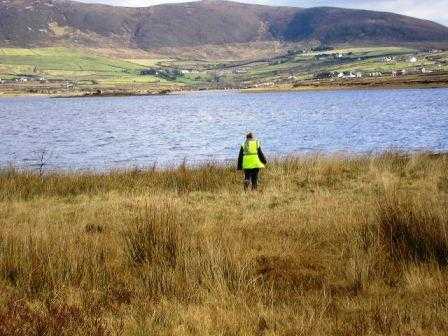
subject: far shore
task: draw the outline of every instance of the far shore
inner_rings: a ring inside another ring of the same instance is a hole
[[[18,90],[8,91],[4,92],[0,91],[0,97],[39,97],[62,98],[78,98],[101,97],[111,97],[134,96],[147,96],[166,95],[172,93],[172,89],[162,89],[157,90],[139,91],[141,90],[133,91],[117,89],[115,90],[102,89],[98,89],[87,91],[58,92],[30,92],[26,90]]]
[[[291,85],[280,85],[272,87],[260,88],[252,88],[239,90],[242,92],[249,93],[258,93],[281,92],[308,92],[337,91],[360,90],[389,90],[412,89],[435,89],[448,88],[448,83],[441,85],[395,85],[373,86],[351,85],[343,86],[333,85],[329,85],[313,86],[309,85],[297,86],[295,87]]]
[[[313,80],[301,81],[294,84],[281,84],[273,86],[265,87],[250,88],[242,90],[244,92],[262,92],[307,91],[322,91],[345,90],[372,89],[423,89],[448,88],[448,75],[443,75],[421,76],[410,76],[394,78],[392,77],[368,78],[354,79],[337,79]]]
[[[250,93],[297,91],[327,91],[342,90],[375,89],[417,89],[448,88],[448,74],[436,74],[420,75],[397,77],[388,77],[344,79],[303,80],[295,83],[275,84],[271,86],[266,86],[252,87],[240,89],[234,88],[242,92],[252,92]],[[119,88],[84,88],[81,90],[71,91],[42,87],[36,88],[26,86],[22,87],[12,87],[6,88],[6,91],[0,91],[0,97],[18,97],[23,96],[40,97],[63,98],[106,97],[143,96],[166,95],[181,91],[223,91],[223,89],[215,88],[179,87],[172,87],[168,88],[164,87],[147,89],[142,88],[136,89],[131,89],[127,87]]]

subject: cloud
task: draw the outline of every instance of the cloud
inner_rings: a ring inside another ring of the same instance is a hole
[[[374,10],[392,12],[419,18],[431,20],[444,24],[448,26],[448,0],[432,0],[431,2],[419,0],[239,0],[240,2],[273,5],[284,5],[302,7],[331,6],[339,7]],[[132,7],[149,6],[164,3],[186,2],[186,0],[80,0],[84,2],[90,2],[101,3],[120,6],[128,6]]]

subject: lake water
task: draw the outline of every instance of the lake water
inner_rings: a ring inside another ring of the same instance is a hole
[[[0,98],[0,166],[11,164],[20,167],[32,167],[39,162],[40,153],[44,151],[48,167],[62,169],[103,169],[125,167],[180,164],[183,160],[192,163],[211,160],[235,160],[246,131],[251,130],[261,139],[264,150],[268,156],[308,153],[313,152],[332,153],[336,152],[361,153],[391,149],[448,151],[448,89],[368,90],[313,92],[240,93],[235,91],[219,92],[192,92],[165,96],[56,99],[35,97],[17,98]]]

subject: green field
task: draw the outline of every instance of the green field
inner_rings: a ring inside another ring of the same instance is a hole
[[[273,79],[280,79],[286,76],[293,76],[297,79],[301,79],[312,78],[315,73],[329,71],[348,71],[368,73],[371,72],[381,72],[390,75],[393,70],[401,70],[405,69],[410,70],[424,67],[430,70],[448,70],[448,66],[442,63],[448,55],[448,53],[441,53],[436,60],[431,58],[430,54],[416,50],[407,48],[391,47],[367,47],[365,48],[349,48],[326,51],[298,54],[277,62],[264,62],[254,63],[250,68],[246,75],[241,76],[241,79],[261,81],[270,81]],[[412,63],[408,60],[415,55],[417,62]],[[382,58],[389,57],[394,59],[386,63]],[[342,59],[332,56],[340,53],[343,54]]]
[[[269,59],[258,59],[242,61],[223,62],[198,60],[183,60],[166,57],[150,58],[112,57],[88,50],[65,48],[40,48],[30,49],[8,48],[0,49],[0,78],[12,79],[25,75],[34,75],[64,81],[73,81],[81,85],[96,85],[102,87],[146,86],[146,84],[152,87],[162,86],[213,87],[234,87],[244,83],[249,86],[259,83],[282,83],[313,78],[316,73],[332,71],[340,72],[344,71],[361,72],[366,76],[371,72],[380,72],[390,76],[393,70],[418,70],[424,68],[431,71],[439,70],[448,72],[448,52],[433,54],[413,49],[396,47],[375,47],[353,48],[346,47],[327,51],[311,52],[298,52]],[[160,75],[140,75],[141,70],[150,68],[166,71],[181,71],[184,73],[175,77]],[[410,62],[410,57],[416,57],[418,62]],[[384,57],[392,57],[391,61],[385,61]]]
[[[139,64],[126,60],[103,56],[80,50],[64,48],[38,48],[34,49],[0,49],[0,76],[3,78],[9,78],[21,75],[40,75],[50,79],[85,80],[96,80],[99,84],[136,83],[143,83],[166,82],[166,80],[152,76],[143,76],[139,75],[140,71],[146,68],[144,64]]]

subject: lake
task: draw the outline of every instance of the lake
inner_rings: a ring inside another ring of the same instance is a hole
[[[41,97],[0,98],[0,167],[12,164],[18,167],[33,167],[40,162],[41,152],[50,169],[103,169],[159,165],[175,165],[185,161],[189,163],[235,160],[246,131],[252,131],[261,139],[264,150],[269,157],[315,152],[326,153],[344,152],[351,153],[377,152],[389,149],[448,151],[448,89],[407,89],[403,90],[370,90],[256,93],[242,93],[235,91],[190,92],[164,96],[53,99]]]

